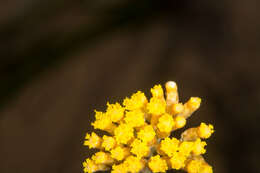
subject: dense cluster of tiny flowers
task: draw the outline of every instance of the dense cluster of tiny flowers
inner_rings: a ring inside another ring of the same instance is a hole
[[[95,121],[91,124],[95,129],[99,129],[108,132],[109,135],[99,136],[96,133],[86,134],[84,145],[93,148],[101,150],[95,153],[91,158],[88,158],[83,162],[84,172],[89,173],[98,171],[111,170],[112,173],[120,173],[157,172],[165,172],[170,169],[183,170],[189,173],[213,173],[212,167],[204,160],[203,155],[206,151],[206,142],[202,140],[209,138],[214,131],[211,124],[202,123],[196,127],[185,130],[181,135],[180,140],[171,136],[172,132],[185,126],[187,118],[200,107],[201,99],[197,97],[192,97],[184,104],[180,103],[177,90],[176,82],[170,81],[165,84],[166,91],[165,95],[161,85],[155,85],[151,90],[152,96],[149,101],[143,92],[138,91],[129,98],[124,99],[122,105],[118,103],[112,104],[108,103],[106,112],[95,111]]]

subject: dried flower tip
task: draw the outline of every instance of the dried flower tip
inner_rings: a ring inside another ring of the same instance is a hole
[[[134,110],[126,112],[126,114],[124,120],[126,123],[127,124],[132,127],[139,127],[144,125],[145,123],[144,113],[141,110],[137,109],[138,110]]]
[[[186,119],[191,116],[193,112],[194,112],[200,107],[201,99],[198,97],[191,97],[184,105],[184,110],[178,115],[181,116],[182,116],[186,118]]]
[[[166,99],[168,109],[172,104],[178,103],[179,99],[177,88],[177,84],[175,82],[171,81],[170,81],[165,84],[166,92]]]
[[[110,133],[114,133],[113,132],[116,126],[112,123],[110,116],[109,117],[106,113],[95,111],[96,113],[95,118],[96,116],[96,121],[91,124],[95,129],[98,129],[106,131]]]
[[[173,91],[177,91],[177,84],[173,81],[168,81],[169,82],[166,82],[165,86],[167,94],[168,93]]]

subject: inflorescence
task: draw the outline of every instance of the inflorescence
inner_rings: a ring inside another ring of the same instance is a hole
[[[149,101],[143,92],[138,91],[129,98],[125,98],[122,105],[118,103],[112,104],[107,103],[107,108],[106,112],[95,111],[95,121],[91,124],[95,129],[99,129],[108,132],[109,135],[98,136],[95,132],[86,135],[84,145],[93,148],[101,150],[95,153],[91,158],[88,158],[83,162],[84,172],[90,173],[98,171],[103,171],[112,169],[111,173],[125,173],[130,172],[134,173],[143,172],[165,172],[171,169],[187,171],[189,173],[213,173],[212,167],[205,161],[202,155],[206,152],[205,146],[207,145],[203,139],[209,138],[214,131],[212,125],[203,123],[196,127],[187,129],[181,135],[180,139],[175,138],[170,136],[172,132],[185,126],[187,118],[200,107],[201,99],[197,97],[192,97],[184,104],[180,103],[177,90],[176,82],[170,81],[165,84],[166,92],[165,96],[161,85],[155,85],[151,90],[152,96]]]

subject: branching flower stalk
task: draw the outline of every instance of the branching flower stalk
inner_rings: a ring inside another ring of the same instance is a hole
[[[95,153],[91,158],[88,158],[83,162],[84,172],[90,173],[98,171],[111,170],[112,173],[125,173],[129,172],[133,173],[144,172],[165,172],[170,169],[183,170],[189,173],[213,173],[212,167],[205,161],[202,155],[206,152],[206,142],[202,140],[209,138],[214,131],[212,125],[203,123],[196,127],[185,130],[181,135],[180,139],[169,137],[178,129],[183,128],[186,124],[186,120],[195,111],[200,107],[201,99],[197,97],[192,97],[184,104],[180,103],[177,90],[176,82],[170,81],[165,84],[166,92],[165,96],[161,85],[156,85],[151,89],[152,97],[148,100],[144,93],[139,91],[135,93],[129,98],[124,99],[123,104],[116,103],[114,104],[107,103],[107,108],[106,112],[95,111],[95,121],[91,124],[95,129],[99,129],[108,132],[109,135],[98,136],[95,132],[86,135],[84,146],[101,150]]]

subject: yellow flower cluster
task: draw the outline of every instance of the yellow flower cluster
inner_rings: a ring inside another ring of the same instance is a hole
[[[183,127],[186,125],[186,119],[195,111],[200,107],[201,99],[197,97],[192,97],[184,104],[180,103],[176,83],[172,81],[168,81],[165,86],[166,90],[165,95],[161,85],[155,85],[151,90],[152,96],[149,101],[143,92],[139,91],[124,100],[122,106],[118,103],[112,104],[108,103],[106,112],[95,111],[95,121],[91,124],[95,129],[99,129],[107,132],[111,135],[98,136],[96,133],[86,134],[84,145],[90,148],[95,148],[101,150],[83,162],[84,172],[89,173],[112,169],[111,173],[120,173],[157,172],[165,172],[171,169],[187,171],[189,173],[213,173],[213,169],[204,159],[202,155],[206,152],[205,146],[208,144],[201,139],[206,139],[210,137],[214,130],[212,125],[203,123],[196,127],[185,130],[181,135],[180,139],[172,137],[174,131]]]

